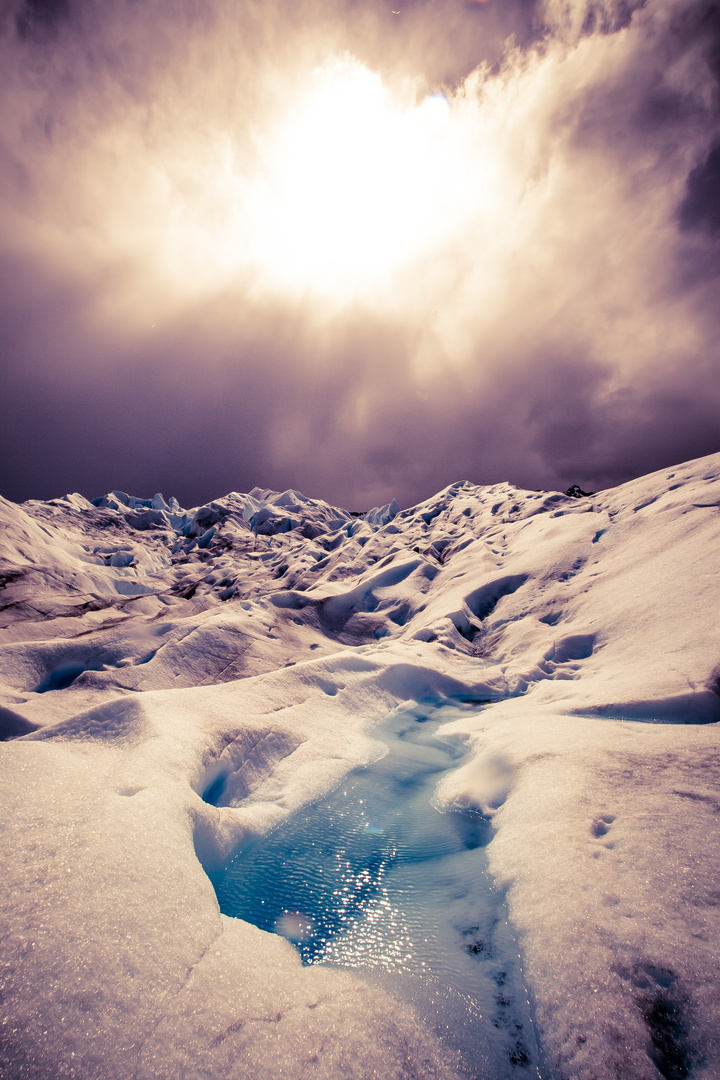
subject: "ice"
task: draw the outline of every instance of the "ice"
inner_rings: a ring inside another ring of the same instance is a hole
[[[509,941],[517,940],[540,1044],[544,1077],[715,1080],[720,1070],[720,1007],[716,977],[720,930],[716,859],[719,836],[720,600],[720,455],[665,470],[585,498],[492,485],[453,484],[417,507],[354,514],[292,491],[233,493],[196,508],[114,492],[92,503],[78,495],[17,505],[1,500],[0,769],[3,827],[1,1074],[9,1078],[292,1077],[452,1076],[459,1062],[432,1030],[427,995],[326,965],[303,967],[294,947],[277,935],[220,914],[210,878],[239,847],[257,842],[330,795],[353,769],[378,759],[377,726],[395,710],[443,702],[448,722],[439,732],[468,751],[441,778],[433,800],[441,808],[482,814],[491,838],[485,849],[489,874],[507,902]]]
[[[362,515],[365,521],[372,525],[376,525],[380,526],[385,525],[392,521],[400,512],[400,507],[394,499],[391,502],[381,507],[376,507]]]
[[[462,711],[456,707],[428,704],[397,710],[372,734],[386,747],[386,755],[343,778],[336,789],[252,845],[245,845],[213,879],[223,911],[292,940],[306,963],[334,963],[371,975],[406,1000],[421,1002],[425,1021],[460,1057],[458,1067],[463,1075],[499,1080],[538,1060],[516,947],[509,939],[502,898],[488,877],[483,849],[492,835],[487,820],[472,811],[439,812],[431,803],[437,779],[465,754],[461,746],[434,738],[435,727]]]

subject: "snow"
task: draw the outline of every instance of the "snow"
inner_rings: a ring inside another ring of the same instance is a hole
[[[187,511],[158,494],[146,501],[116,491],[92,503],[78,495],[18,506],[0,499],[2,599],[0,622],[0,767],[3,813],[0,1073],[14,1078],[287,1077],[451,1077],[453,1058],[405,1002],[348,970],[303,966],[289,942],[220,913],[209,877],[244,839],[266,832],[379,753],[372,728],[401,703],[452,700],[490,702],[483,710],[462,710],[447,728],[472,751],[441,783],[439,805],[478,808],[492,821],[489,866],[505,897],[521,951],[547,1076],[565,1080],[716,1078],[720,1071],[720,903],[715,859],[719,830],[720,605],[720,454],[665,470],[587,498],[459,482],[410,510],[391,505],[358,516],[293,491],[236,493]],[[202,798],[221,777],[223,794],[217,806]]]

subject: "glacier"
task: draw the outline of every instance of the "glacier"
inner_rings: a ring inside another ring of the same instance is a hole
[[[352,512],[290,490],[235,492],[189,511],[159,494],[144,500],[116,490],[92,502],[77,494],[19,505],[0,499],[0,784],[3,820],[0,956],[0,1072],[7,1080],[196,1078],[396,1078],[457,1076],[453,1056],[413,1003],[360,971],[324,964],[304,965],[291,941],[221,912],[211,879],[236,851],[271,834],[384,752],[373,731],[395,711],[448,707],[440,733],[467,751],[438,783],[433,800],[440,809],[480,814],[492,836],[485,849],[489,875],[504,899],[540,1046],[539,1074],[558,1080],[714,1080],[720,1073],[720,888],[716,856],[720,839],[720,637],[720,456],[714,454],[587,496],[458,482],[415,507]],[[477,1076],[495,1077],[494,1065],[478,1061]]]

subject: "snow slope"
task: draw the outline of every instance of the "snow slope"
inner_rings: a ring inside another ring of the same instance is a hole
[[[457,483],[408,511],[391,504],[359,517],[293,491],[236,493],[189,512],[159,496],[143,501],[116,491],[92,504],[79,495],[18,506],[1,499],[0,772],[3,805],[0,1070],[6,1078],[312,1077],[451,1077],[453,1062],[407,1007],[350,972],[302,966],[285,940],[220,915],[206,871],[219,866],[243,838],[263,832],[378,753],[371,728],[400,702],[452,698],[493,703],[450,725],[473,751],[437,794],[444,805],[475,806],[491,817],[495,833],[487,852],[520,941],[548,1076],[560,1078],[716,1078],[720,1073],[720,883],[715,863],[720,835],[718,728],[720,718],[720,454],[586,498]],[[212,805],[201,796],[224,776],[224,806]]]

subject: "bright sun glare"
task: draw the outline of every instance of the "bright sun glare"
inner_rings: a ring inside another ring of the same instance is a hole
[[[378,76],[360,65],[338,62],[315,73],[311,90],[260,146],[265,172],[255,191],[252,219],[255,227],[252,245],[260,261],[280,280],[290,284],[304,282],[323,292],[352,291],[377,276],[386,277],[434,241],[447,211],[443,179],[447,169],[449,105],[444,97],[434,95],[417,106],[395,101]]]
[[[226,279],[239,272],[251,271],[263,286],[300,293],[308,291],[338,302],[380,293],[414,260],[424,257],[457,233],[468,213],[468,198],[476,207],[484,179],[475,172],[473,185],[467,183],[467,153],[460,124],[454,122],[454,106],[439,92],[419,100],[403,100],[384,84],[380,76],[352,58],[334,60],[313,71],[306,90],[267,129],[253,132],[255,158],[252,166],[238,159],[230,141],[214,154],[213,169],[206,169],[202,198],[174,216],[173,262],[187,265],[187,255],[208,281]]]

